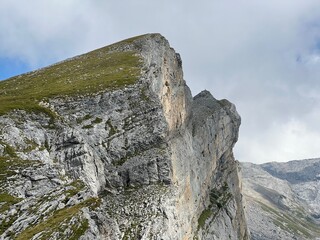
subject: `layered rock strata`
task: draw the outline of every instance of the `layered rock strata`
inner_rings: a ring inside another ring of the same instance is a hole
[[[204,91],[193,98],[183,78],[181,57],[169,46],[168,41],[159,34],[148,34],[108,47],[108,52],[134,52],[141,62],[141,71],[139,79],[134,83],[115,88],[102,89],[95,93],[50,97],[42,100],[39,105],[51,113],[14,110],[0,116],[0,154],[3,177],[0,177],[3,199],[0,206],[1,239],[36,239],[248,239],[249,237],[245,219],[238,170],[238,163],[234,160],[232,149],[237,140],[240,118],[233,104],[225,100],[218,101],[209,92]],[[86,54],[66,61],[85,61]]]

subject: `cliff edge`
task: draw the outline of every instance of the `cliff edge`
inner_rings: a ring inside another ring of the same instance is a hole
[[[241,184],[238,174],[238,163],[234,160],[232,149],[237,140],[240,118],[233,104],[225,100],[217,100],[206,90],[193,98],[183,78],[181,57],[169,46],[168,41],[159,34],[147,34],[120,42],[39,70],[0,82],[0,191],[0,239],[201,239],[249,239],[242,201]]]

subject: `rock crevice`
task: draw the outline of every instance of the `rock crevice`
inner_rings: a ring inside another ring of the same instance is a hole
[[[129,52],[139,56],[141,68],[139,79],[134,83],[111,89],[102,89],[94,93],[69,96],[56,96],[41,101],[41,106],[54,113],[50,116],[44,112],[37,113],[14,110],[0,117],[0,161],[11,161],[15,163],[11,166],[4,165],[5,172],[10,174],[12,181],[1,179],[1,191],[11,197],[10,207],[2,211],[2,239],[9,239],[13,236],[19,239],[28,236],[50,239],[69,238],[76,235],[83,239],[238,239],[249,239],[241,194],[241,182],[238,175],[238,163],[234,160],[232,149],[238,138],[240,119],[234,105],[226,100],[217,101],[207,90],[202,92],[193,98],[190,91],[183,78],[182,63],[180,56],[170,46],[167,40],[159,34],[148,34],[112,45],[105,50],[96,50],[95,54],[106,50],[113,54]],[[87,60],[86,54],[66,61],[67,63]],[[51,226],[50,231],[44,231],[46,223]],[[50,212],[40,210],[51,205]],[[21,174],[21,169],[28,170],[28,174]],[[23,221],[26,215],[33,221]],[[60,223],[54,222],[53,217],[60,219]],[[27,213],[26,208],[35,210]],[[123,71],[122,67],[113,71]],[[70,221],[70,226],[62,224]]]

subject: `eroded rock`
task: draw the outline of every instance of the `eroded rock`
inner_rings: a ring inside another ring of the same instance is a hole
[[[241,183],[238,176],[238,163],[233,159],[232,149],[237,140],[240,118],[233,105],[226,100],[217,101],[207,90],[192,98],[190,91],[183,78],[181,57],[169,46],[168,40],[158,34],[148,34],[114,46],[108,50],[113,52],[134,51],[141,57],[141,76],[135,84],[85,95],[56,97],[46,99],[39,104],[52,112],[51,117],[44,113],[35,114],[23,111],[14,111],[0,117],[0,126],[2,130],[0,153],[4,160],[12,161],[14,165],[7,164],[5,168],[6,174],[14,176],[10,182],[3,179],[1,185],[4,192],[12,197],[8,209],[2,210],[1,214],[6,217],[2,221],[2,238],[28,239],[26,237],[53,239],[70,238],[76,236],[84,239],[249,239],[241,196]],[[87,55],[83,55],[68,61],[85,61]],[[10,151],[5,151],[8,144]],[[44,230],[48,225],[50,230]]]

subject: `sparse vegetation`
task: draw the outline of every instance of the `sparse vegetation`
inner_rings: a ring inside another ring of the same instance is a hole
[[[140,154],[142,154],[138,151],[133,151],[135,152],[129,153],[125,156],[117,160],[113,161],[113,165],[116,166],[120,166],[122,165],[129,159],[139,155]]]
[[[86,114],[82,119],[82,121],[91,119],[93,117],[89,114]]]
[[[128,159],[128,157],[124,157],[118,160],[119,161],[114,161],[113,164],[115,166],[122,166]]]
[[[15,197],[7,193],[0,193],[0,213],[7,211],[10,207],[10,206],[15,204],[21,201],[22,199]]]
[[[135,239],[139,238],[141,230],[141,226],[139,226],[139,224],[135,222],[133,222],[129,228],[127,228],[122,239],[123,240]]]
[[[38,147],[37,143],[29,139],[25,139],[25,144],[26,142],[27,146],[24,150],[24,152],[30,152],[34,150]]]
[[[92,122],[91,120],[91,124],[85,125],[81,128],[84,129],[89,129],[94,127],[94,124],[98,124],[102,122],[102,119],[98,117],[96,117]],[[87,120],[85,119],[84,119],[80,121],[79,120],[76,122],[80,123],[84,120]]]
[[[0,193],[1,191],[1,185],[6,182],[7,178],[13,175],[15,175],[17,170],[25,168],[29,166],[35,166],[40,163],[38,162],[40,161],[23,160],[13,157],[0,157]]]
[[[4,142],[0,141],[0,145],[4,146],[4,154],[6,154],[11,157],[17,157],[16,152],[14,148],[8,144]]]
[[[20,202],[22,199],[15,197],[5,192],[1,192],[3,193],[0,193],[0,214],[4,213],[5,212],[10,209],[11,206],[15,204]],[[1,221],[0,222],[0,235],[4,233],[13,223],[17,218],[17,214],[15,214],[11,216],[6,218]]]
[[[4,233],[14,222],[17,218],[17,215],[14,215],[10,217],[11,218],[6,219],[1,222],[0,223],[0,235]]]
[[[226,205],[232,196],[232,195],[229,191],[229,189],[227,183],[223,183],[225,184],[219,189],[215,189],[215,188],[210,191],[210,204],[208,208],[204,210],[203,211],[198,219],[198,230],[206,225],[205,224],[206,220],[212,217],[214,219],[217,215],[219,213],[219,209],[221,209],[226,206]]]
[[[88,129],[93,128],[93,125],[89,124],[90,125],[85,125],[81,128],[84,129]]]
[[[213,212],[209,209],[205,209],[201,214],[198,220],[198,229],[203,228],[207,219],[211,217],[209,216],[211,216]]]
[[[86,231],[89,227],[89,223],[87,219],[83,220],[79,225],[73,225],[72,228],[72,234],[69,238],[69,240],[78,240]]]
[[[85,185],[81,180],[75,180],[77,181],[73,181],[70,185],[72,188],[64,192],[64,193],[66,196],[65,202],[66,202],[72,197],[77,194],[82,190],[84,189]]]
[[[80,124],[84,121],[91,119],[93,117],[89,114],[86,114],[86,115],[80,118],[77,118],[76,121],[79,125]]]
[[[218,190],[216,189],[212,189],[210,193],[210,201],[212,205],[216,205],[219,209],[224,207],[228,202],[232,195],[228,190],[228,185],[225,183],[222,187],[222,188]]]
[[[147,87],[143,87],[141,90],[141,98],[145,101],[149,101],[150,99],[148,95],[147,97]]]
[[[110,119],[109,118],[106,122],[106,129],[109,129],[109,136],[111,136],[117,133],[117,128],[113,126]]]
[[[49,143],[46,139],[44,144],[45,150],[46,148],[49,152],[50,148]]]
[[[222,107],[229,106],[230,106],[230,102],[228,100],[224,99],[220,100],[218,102]]]
[[[94,124],[98,124],[102,122],[102,119],[98,117],[95,117],[97,118],[90,123]]]
[[[75,217],[79,220],[81,220],[80,212],[81,208],[85,207],[94,208],[98,207],[100,204],[100,199],[95,198],[91,198],[79,204],[66,208],[59,210],[53,213],[53,215],[36,225],[29,227],[20,233],[15,239],[18,240],[32,239],[32,237],[39,233],[42,233],[40,239],[48,239],[54,232],[58,232],[63,233],[65,228],[69,225],[70,220]],[[89,225],[86,220],[82,220],[80,226],[70,226],[77,231],[73,232],[70,237],[69,235],[69,239],[76,239],[82,235],[87,229]]]
[[[272,216],[273,223],[277,226],[286,231],[288,231],[297,235],[303,236],[308,238],[312,237],[310,230],[311,231],[320,234],[320,231],[317,225],[307,220],[300,217],[295,217],[294,215],[290,215],[280,210],[275,209],[268,205],[261,202],[258,202],[261,207],[263,211],[270,213]]]

